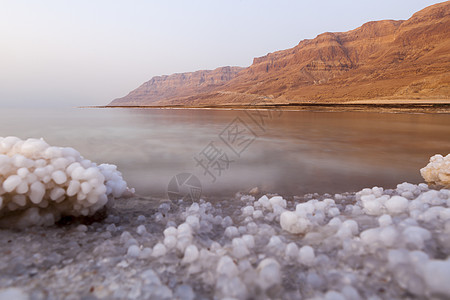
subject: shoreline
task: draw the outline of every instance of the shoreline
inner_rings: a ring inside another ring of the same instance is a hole
[[[359,100],[350,102],[336,103],[310,103],[306,102],[300,103],[266,104],[250,105],[146,105],[134,105],[118,106],[108,105],[80,106],[76,108],[109,108],[142,109],[201,109],[224,110],[252,110],[265,109],[289,111],[300,111],[311,110],[337,112],[340,111],[363,111],[368,112],[372,111],[383,112],[417,112],[424,113],[428,112],[435,113],[450,113],[450,100],[423,100],[419,102],[411,100],[400,101],[396,100],[382,100],[378,101],[368,100]]]

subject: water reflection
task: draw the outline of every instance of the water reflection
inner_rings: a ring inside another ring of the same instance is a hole
[[[349,112],[283,112],[281,116],[267,120],[263,131],[242,111],[207,110],[119,109],[21,110],[6,109],[0,112],[0,136],[15,135],[22,138],[33,137],[44,137],[50,144],[70,146],[79,150],[84,156],[97,162],[110,162],[119,166],[129,184],[135,187],[140,194],[156,196],[165,196],[167,184],[174,175],[183,172],[193,173],[201,180],[205,195],[231,194],[257,186],[266,191],[288,195],[298,195],[311,192],[330,193],[353,191],[372,186],[392,187],[404,181],[417,183],[422,181],[418,170],[426,164],[430,156],[436,153],[446,154],[450,152],[450,114],[400,114]],[[194,159],[211,141],[228,153],[233,162],[213,183]],[[257,134],[252,143],[238,156],[234,155],[218,136],[237,116]]]

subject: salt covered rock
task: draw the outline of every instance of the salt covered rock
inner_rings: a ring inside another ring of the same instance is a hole
[[[369,228],[371,229],[364,230],[360,235],[361,240],[367,245],[373,245],[378,242],[379,238],[380,230],[380,228]]]
[[[183,263],[191,263],[197,260],[199,256],[199,252],[197,247],[194,245],[189,245],[186,249],[184,254]]]
[[[248,249],[245,241],[241,238],[235,238],[232,240],[233,252],[233,256],[237,258],[241,258],[249,254],[250,253]]]
[[[425,267],[425,272],[423,275],[431,294],[435,296],[440,296],[444,298],[450,298],[450,285],[448,284],[448,280],[450,277],[450,258],[444,261],[440,260],[432,260],[427,263]]]
[[[198,229],[200,227],[199,218],[197,216],[191,215],[186,218],[186,223],[190,225],[192,229]]]
[[[245,207],[244,207],[240,210],[242,210],[242,214],[245,216],[248,216],[253,215],[254,211],[254,207],[252,206],[247,206]]]
[[[224,233],[225,236],[229,238],[232,238],[239,235],[239,233],[238,229],[234,226],[231,226],[227,227]]]
[[[147,231],[145,226],[143,225],[139,225],[136,230],[137,234],[142,235],[144,235]]]
[[[0,138],[0,186],[4,191],[1,196],[0,215],[0,225],[9,226],[50,225],[64,216],[88,216],[94,214],[106,205],[109,199],[121,197],[127,190],[127,186],[116,166],[104,164],[98,166],[90,161],[85,159],[75,150],[71,148],[51,147],[43,139],[28,139],[23,141],[15,137]],[[32,214],[35,218],[29,218]]]
[[[280,216],[280,224],[282,228],[283,229],[291,233],[297,234],[306,232],[308,229],[310,225],[310,221],[308,219],[300,217],[295,213],[290,211],[284,211]]]
[[[127,252],[127,255],[131,257],[138,257],[140,253],[140,248],[136,245],[132,245],[128,248]]]
[[[377,199],[374,195],[362,195],[361,198],[362,205],[365,213],[369,215],[378,215],[382,214],[384,210],[383,205],[383,203]]]
[[[274,285],[280,284],[281,280],[280,265],[275,259],[271,258],[266,258],[260,262],[257,268],[257,271],[259,275],[258,280],[260,287],[264,290],[268,289]]]
[[[392,247],[396,242],[399,234],[395,227],[391,226],[387,226],[385,227],[379,231],[379,240],[387,247]]]
[[[152,249],[147,247],[143,248],[140,252],[139,257],[141,259],[148,259],[150,258],[152,253]]]
[[[275,196],[271,198],[270,197],[269,202],[272,206],[273,208],[276,205],[283,207],[281,208],[286,208],[287,203],[286,202],[281,196]]]
[[[450,153],[444,157],[438,154],[431,157],[428,165],[420,170],[421,175],[427,182],[444,186],[450,187]]]
[[[225,256],[221,257],[217,265],[216,271],[219,274],[225,275],[226,277],[230,278],[234,276],[238,275],[239,271],[236,265],[233,261],[229,256]]]
[[[352,235],[356,235],[358,233],[359,229],[358,223],[356,221],[352,220],[347,220],[342,223],[342,227],[345,228],[349,229]]]
[[[247,248],[254,248],[255,244],[255,241],[253,236],[248,234],[242,236],[242,240],[243,240]]]
[[[417,226],[408,226],[402,233],[406,243],[411,246],[421,249],[425,246],[425,241],[431,238],[431,234],[427,229]]]
[[[315,256],[314,249],[310,246],[306,245],[306,246],[301,247],[299,251],[299,260],[301,263],[309,266],[313,264],[314,262]]]
[[[152,256],[156,257],[160,257],[165,255],[167,251],[167,250],[164,244],[160,243],[158,243],[153,247],[152,252]]]
[[[291,242],[286,247],[285,253],[286,257],[287,257],[294,260],[294,261],[297,260],[299,253],[299,249],[297,245],[295,243]]]
[[[257,202],[258,206],[261,206],[266,209],[269,209],[271,206],[269,199],[266,195],[265,195],[260,198],[259,198]]]
[[[176,236],[172,236],[170,235],[165,237],[163,242],[165,246],[169,249],[174,248],[177,244],[177,240]]]
[[[392,219],[390,215],[385,214],[383,215],[378,218],[378,222],[380,227],[384,227],[392,224]]]
[[[385,206],[388,212],[392,214],[398,214],[404,212],[405,212],[408,207],[408,199],[405,198],[400,196],[394,196],[385,202]]]

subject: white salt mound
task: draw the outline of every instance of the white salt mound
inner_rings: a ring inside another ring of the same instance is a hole
[[[394,189],[368,188],[355,193],[344,193],[340,195],[306,195],[302,198],[289,199],[271,195],[256,199],[246,196],[209,202],[202,199],[197,203],[178,202],[174,204],[162,203],[156,211],[153,203],[146,201],[148,209],[143,209],[139,198],[130,199],[138,204],[134,210],[120,210],[120,205],[116,205],[117,216],[110,215],[101,222],[75,226],[62,226],[19,231],[7,229],[0,231],[1,254],[0,259],[0,297],[3,290],[10,299],[20,299],[20,294],[31,299],[58,299],[61,294],[74,294],[74,298],[117,299],[358,299],[450,299],[450,189],[431,189],[425,184],[401,183]],[[85,298],[87,290],[92,294]],[[46,282],[40,286],[35,282]],[[14,289],[9,290],[13,281]]]
[[[106,205],[110,199],[121,197],[127,190],[127,186],[116,166],[107,164],[98,165],[84,158],[75,149],[67,147],[56,147],[48,145],[43,139],[32,139],[22,140],[16,137],[0,137],[0,225],[23,227],[34,225],[50,225],[57,221],[63,216],[89,216],[94,214]]]
[[[130,199],[126,210],[121,210],[119,201],[115,208],[117,215],[111,215],[102,221],[84,225],[0,231],[0,299],[59,299],[63,295],[86,299],[328,299],[450,299],[450,189],[431,187],[425,184],[401,183],[394,189],[366,188],[356,193],[329,195],[310,194],[292,199],[269,195],[256,199],[250,195],[238,195],[234,198],[208,202],[202,199],[192,204],[180,200],[176,204],[161,203],[156,211],[152,201],[146,201],[148,210],[142,207],[141,199]],[[45,155],[49,148],[35,146],[45,154],[34,156],[35,151],[15,156],[0,155],[0,160],[12,162],[0,164],[0,172],[7,173],[2,186],[2,211],[21,212],[28,222],[35,223],[51,221],[52,213],[42,214],[47,211],[75,211],[96,205],[90,193],[99,189],[111,197],[122,193],[126,186],[114,168],[97,167],[86,160],[75,161],[79,156],[73,149],[53,160]],[[9,145],[8,151],[18,151],[19,147]],[[104,182],[89,176],[105,176]],[[66,183],[58,184],[65,177],[56,171],[65,173]],[[128,207],[134,200],[136,205],[133,210]],[[6,145],[19,143],[6,140]],[[56,147],[50,153],[58,154]]]
[[[446,187],[450,187],[450,153],[444,157],[438,154],[431,157],[428,165],[420,170],[422,177],[428,182],[434,184],[441,185]]]

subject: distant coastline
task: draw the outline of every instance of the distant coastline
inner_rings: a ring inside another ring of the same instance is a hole
[[[408,99],[404,100],[392,99],[385,99],[381,100],[361,100],[337,103],[333,102],[326,102],[316,103],[312,102],[272,104],[240,105],[218,105],[214,104],[210,105],[125,105],[116,106],[114,105],[92,106],[81,106],[77,108],[127,108],[150,109],[205,109],[228,110],[250,110],[265,109],[293,111],[309,110],[332,111],[367,111],[390,112],[422,112],[445,113],[450,113],[450,100],[443,99],[421,100]]]

